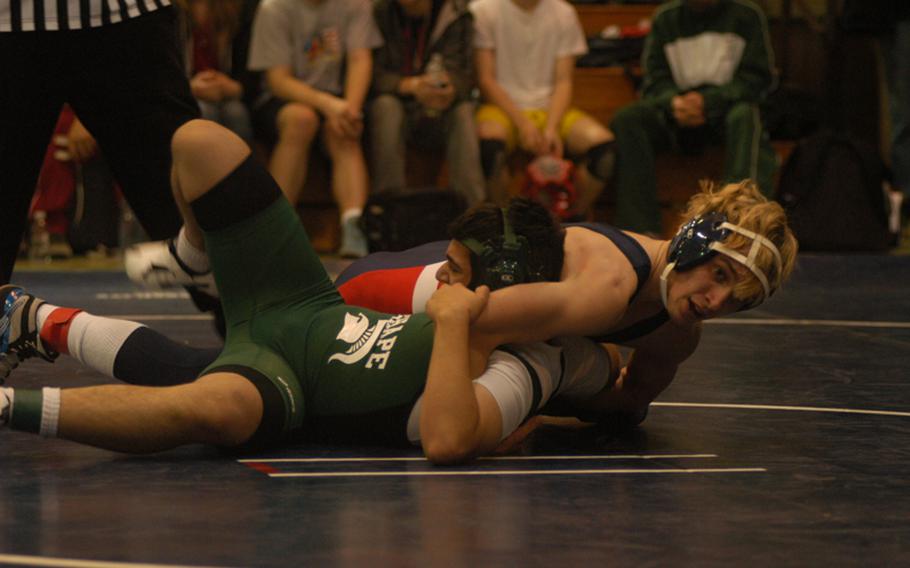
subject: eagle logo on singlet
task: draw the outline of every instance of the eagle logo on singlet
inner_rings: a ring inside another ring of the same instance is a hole
[[[395,316],[389,319],[381,319],[371,326],[368,317],[361,313],[356,314],[346,313],[343,326],[335,338],[349,344],[343,353],[336,353],[330,356],[327,362],[338,361],[345,364],[352,365],[367,357],[378,343],[379,350],[368,358],[365,367],[383,369],[388,361],[391,349],[397,339],[397,333],[410,316],[405,315]]]

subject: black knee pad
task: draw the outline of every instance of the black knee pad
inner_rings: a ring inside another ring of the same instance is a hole
[[[263,166],[257,163],[251,154],[226,177],[214,185],[212,189],[190,204],[201,228],[206,231],[219,230],[248,218],[265,209],[282,196],[281,189]]]
[[[481,164],[484,177],[490,179],[498,170],[504,161],[506,145],[504,141],[496,139],[481,139],[480,144]]]
[[[585,154],[585,165],[591,175],[602,182],[608,181],[612,175],[615,162],[615,144],[613,140],[592,146]]]

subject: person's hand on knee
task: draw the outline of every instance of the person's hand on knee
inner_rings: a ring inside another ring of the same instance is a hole
[[[543,134],[531,120],[523,118],[517,126],[519,134],[519,140],[521,148],[532,154],[537,155],[544,153],[544,141]]]
[[[564,149],[562,140],[556,128],[554,127],[548,127],[543,132],[542,137],[543,141],[542,143],[545,150],[543,153],[560,158],[563,156]]]

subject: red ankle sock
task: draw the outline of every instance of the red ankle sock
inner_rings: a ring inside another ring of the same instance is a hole
[[[42,342],[46,348],[57,352],[67,354],[69,353],[67,339],[71,323],[74,317],[83,310],[72,308],[56,308],[49,314],[42,327],[39,334]]]

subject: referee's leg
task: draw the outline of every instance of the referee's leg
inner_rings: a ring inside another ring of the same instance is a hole
[[[170,140],[180,125],[199,116],[199,109],[190,91],[178,47],[176,17],[172,8],[165,8],[145,16],[90,31],[79,42],[85,53],[77,64],[81,72],[73,83],[71,103],[83,122],[96,138],[126,198],[138,219],[154,241],[176,236],[182,222],[170,194]]]
[[[54,70],[43,64],[53,47],[44,45],[31,33],[0,33],[0,228],[0,285],[9,282],[27,224],[28,209],[34,192],[42,161],[63,102],[58,88],[61,77],[54,77]]]

